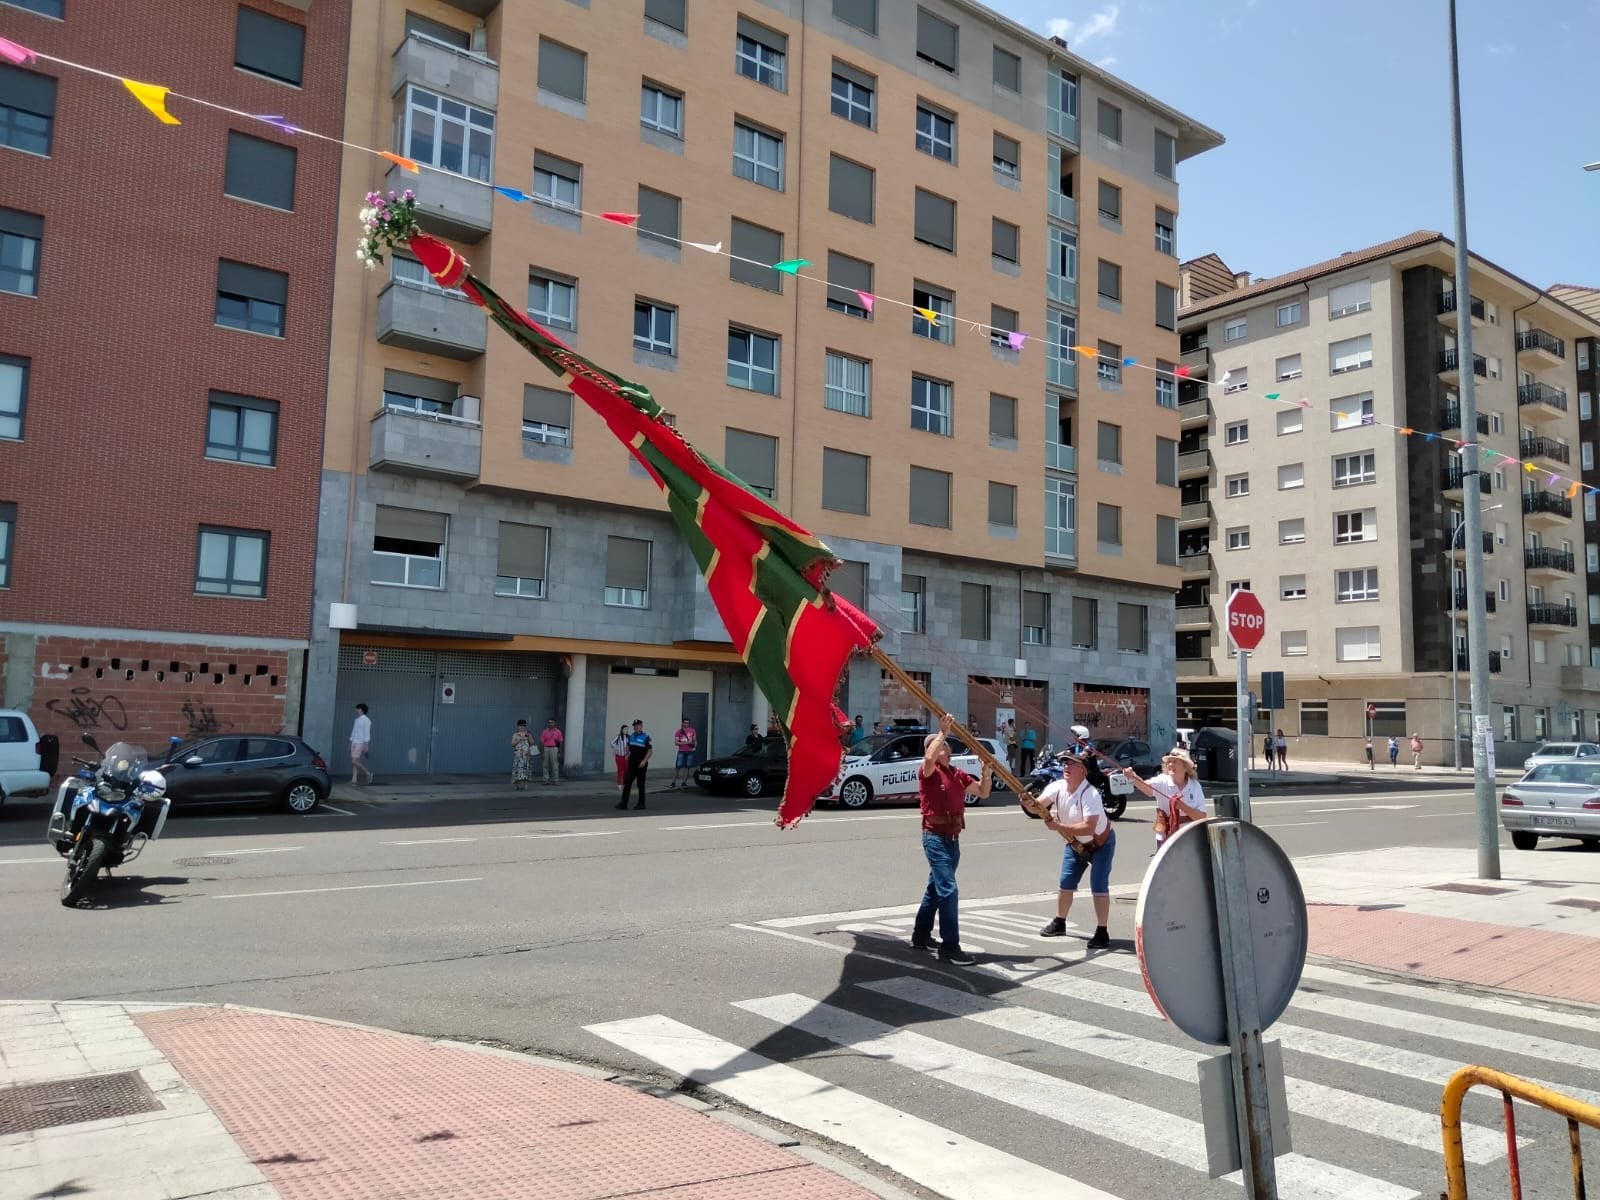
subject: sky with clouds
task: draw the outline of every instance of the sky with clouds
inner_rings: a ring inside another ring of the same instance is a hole
[[[1235,269],[1266,277],[1422,228],[1453,233],[1448,79],[1447,0],[1344,0],[1340,5],[1287,0],[988,0],[992,7],[1031,30],[1065,38],[1074,52],[1225,135],[1226,145],[1181,164],[1180,256],[1217,252]],[[1558,281],[1600,286],[1600,172],[1584,173],[1582,165],[1600,159],[1597,80],[1600,70],[1600,0],[1457,0],[1470,247],[1478,253],[1541,287]]]

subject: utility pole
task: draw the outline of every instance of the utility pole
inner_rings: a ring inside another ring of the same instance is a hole
[[[1473,755],[1479,879],[1500,879],[1499,825],[1492,769],[1492,729],[1489,722],[1489,665],[1487,644],[1480,480],[1482,457],[1476,418],[1475,363],[1472,347],[1470,273],[1467,234],[1457,35],[1456,0],[1448,0],[1455,241],[1455,286],[1461,429],[1466,443],[1459,452],[1463,493],[1470,697],[1473,720]]]

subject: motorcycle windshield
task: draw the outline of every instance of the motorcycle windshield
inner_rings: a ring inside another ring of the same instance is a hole
[[[129,743],[119,742],[112,745],[105,753],[102,760],[101,771],[105,777],[115,782],[132,784],[149,761],[145,749]]]

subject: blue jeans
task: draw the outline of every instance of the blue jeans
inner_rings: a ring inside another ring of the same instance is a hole
[[[1112,829],[1106,842],[1092,854],[1090,861],[1086,863],[1070,846],[1065,847],[1059,886],[1062,891],[1076,891],[1086,868],[1090,874],[1091,890],[1092,895],[1109,895],[1110,876],[1116,843],[1116,834]]]
[[[928,884],[914,922],[913,935],[918,941],[930,938],[936,911],[939,919],[940,940],[946,949],[959,948],[958,913],[958,894],[955,876],[960,857],[959,839],[924,830],[922,834],[923,848],[930,867]]]

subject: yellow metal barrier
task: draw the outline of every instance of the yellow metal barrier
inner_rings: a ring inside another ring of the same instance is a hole
[[[1600,1109],[1525,1080],[1481,1066],[1467,1066],[1457,1071],[1447,1083],[1440,1106],[1447,1189],[1442,1200],[1467,1200],[1468,1195],[1461,1124],[1461,1111],[1464,1098],[1472,1087],[1480,1085],[1497,1089],[1502,1097],[1506,1131],[1511,1200],[1521,1200],[1522,1193],[1513,1101],[1514,1097],[1566,1117],[1568,1125],[1574,1200],[1586,1200],[1579,1124],[1600,1130]]]

